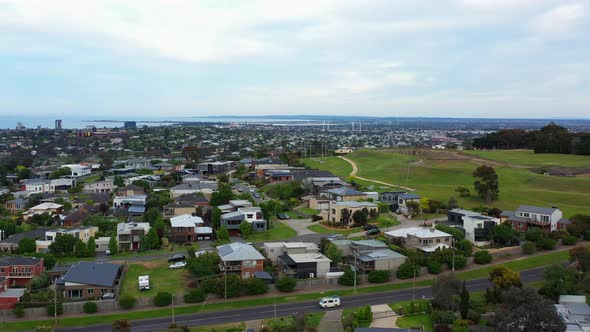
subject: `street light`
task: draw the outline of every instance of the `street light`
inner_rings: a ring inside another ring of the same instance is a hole
[[[353,290],[353,294],[356,295],[357,274],[357,262],[358,252],[356,248],[355,248],[353,252],[354,258],[354,269]]]
[[[455,240],[456,239],[452,238],[452,271],[455,271]]]

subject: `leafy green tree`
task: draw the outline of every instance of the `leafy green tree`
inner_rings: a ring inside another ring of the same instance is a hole
[[[433,307],[438,309],[447,310],[453,309],[454,301],[455,297],[459,295],[461,290],[461,283],[456,277],[454,273],[447,274],[443,274],[438,276],[434,279],[431,289],[432,289],[432,297]]]
[[[85,243],[81,240],[80,239],[76,239],[75,245],[75,249],[74,249],[76,258],[77,257],[89,257],[89,255],[87,251],[87,247]]]
[[[242,236],[246,239],[251,235],[253,231],[253,227],[252,224],[251,224],[245,220],[241,222],[239,226],[239,230]]]
[[[369,272],[368,277],[368,281],[371,283],[381,283],[389,281],[391,276],[391,271],[387,270],[374,270]]]
[[[75,244],[76,246],[76,238],[69,234],[64,234],[56,237],[53,242],[49,245],[49,249],[51,253],[55,255],[60,257],[69,256],[73,255],[74,249]]]
[[[95,257],[96,255],[96,243],[94,237],[90,237],[87,243],[86,253],[87,257]]]
[[[473,244],[468,240],[465,239],[458,241],[456,243],[456,249],[463,253],[464,256],[471,256],[473,248]]]
[[[344,271],[343,275],[339,277],[338,282],[339,284],[347,286],[353,286],[354,284],[355,276],[353,271],[350,267],[346,267]],[[356,278],[357,282],[356,280],[357,286],[360,282],[360,276],[357,275]]]
[[[118,244],[116,239],[115,236],[111,236],[110,240],[109,241],[108,247],[111,255],[115,255],[118,251]]]
[[[29,179],[32,174],[32,173],[31,169],[21,165],[20,165],[16,167],[14,171],[17,176],[19,180],[28,179]]]
[[[154,228],[150,228],[150,229],[145,237],[145,242],[146,240],[145,246],[146,250],[150,250],[159,249],[161,245],[160,239],[157,234],[156,230]]]
[[[489,203],[494,200],[498,199],[500,190],[499,189],[499,185],[498,176],[495,171],[493,167],[482,165],[477,168],[473,174],[473,177],[476,178],[474,185],[475,190],[478,192],[479,196]]]
[[[222,212],[218,207],[214,206],[213,206],[211,214],[211,223],[212,221],[213,228],[217,229],[220,227],[220,223]]]
[[[512,287],[522,287],[522,282],[521,282],[519,273],[512,270],[502,265],[494,267],[494,268],[490,273],[489,279],[493,286],[493,296],[496,301],[500,300],[502,292],[506,291]]]
[[[570,262],[574,263],[580,271],[585,272],[590,271],[590,251],[585,247],[580,245],[573,248],[568,251],[570,259]]]
[[[164,220],[161,218],[155,221],[153,228],[155,229],[155,230],[158,237],[159,238],[161,239],[165,234],[165,228],[166,228]]]
[[[150,189],[151,187],[150,183],[146,180],[136,180],[132,182],[132,184],[137,186],[141,187],[146,190],[146,191]]]
[[[368,214],[365,212],[361,210],[356,210],[352,215],[352,219],[355,225],[357,225],[361,226],[366,224],[368,220]]]
[[[257,278],[252,278],[247,278],[242,280],[242,293],[246,295],[257,295],[266,293],[268,290],[268,285],[264,280]]]
[[[493,242],[503,245],[507,245],[517,238],[516,237],[515,232],[509,224],[505,223],[499,225],[493,226],[491,231]]]
[[[459,304],[461,318],[463,319],[467,319],[468,314],[470,305],[469,303],[470,297],[469,291],[467,290],[465,281],[464,280],[462,289],[460,295],[460,306]]]
[[[276,286],[279,291],[284,292],[292,292],[294,289],[296,285],[296,281],[293,277],[285,276],[280,279],[277,282]]]
[[[33,238],[23,237],[18,243],[18,252],[19,254],[32,253],[36,251],[36,243],[34,239]]]
[[[451,196],[448,201],[448,208],[449,210],[459,208],[459,207],[457,199],[453,196]]]
[[[540,228],[536,227],[529,227],[525,233],[525,239],[528,241],[536,242],[545,238],[545,234]]]
[[[125,185],[125,183],[123,177],[119,176],[115,176],[114,179],[113,183],[118,187],[124,187]]]
[[[398,268],[397,273],[397,277],[400,279],[407,279],[419,276],[420,274],[420,266],[414,262],[410,261],[411,260],[406,260],[406,262],[402,263]]]
[[[49,174],[49,179],[57,179],[63,176],[70,175],[71,171],[72,170],[68,167],[62,167],[55,170]]]
[[[471,195],[470,190],[468,188],[464,187],[458,187],[454,190],[457,192],[458,192],[460,197],[466,197]]]
[[[492,260],[492,255],[486,250],[481,250],[483,251],[479,251],[474,254],[474,262],[477,264],[487,264],[491,262]]]
[[[198,278],[213,276],[219,273],[219,254],[212,252],[206,252],[201,254],[197,257],[189,258],[187,265],[188,271],[194,276]]]
[[[145,222],[148,222],[153,227],[157,221],[161,219],[163,220],[162,214],[159,209],[155,207],[151,207],[145,212],[143,217]]]
[[[513,287],[505,291],[502,295],[502,306],[498,306],[496,312],[496,329],[499,331],[535,331],[558,332],[565,331],[565,325],[562,320],[558,315],[551,300],[545,299],[538,294],[535,289],[529,288],[515,288]]]
[[[546,268],[544,272],[544,281],[538,293],[557,303],[560,295],[571,295],[580,293],[582,290],[580,289],[581,281],[581,275],[576,270],[561,264],[555,264]]]
[[[334,243],[330,243],[327,247],[325,254],[333,263],[337,264],[341,262],[343,257],[343,251],[337,247]]]
[[[217,239],[218,242],[222,243],[226,243],[230,241],[229,236],[229,232],[226,225],[222,225],[216,233]]]
[[[230,186],[221,184],[217,192],[215,192],[211,195],[210,204],[212,206],[217,206],[230,203],[229,202],[229,200],[233,199],[235,197]]]

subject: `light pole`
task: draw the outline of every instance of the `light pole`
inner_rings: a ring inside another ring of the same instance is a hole
[[[226,304],[227,300],[227,269],[226,262],[224,262],[224,304]]]
[[[273,285],[273,299],[274,309],[273,307],[274,313],[274,317],[275,323],[277,318],[276,303],[276,285]]]
[[[357,274],[357,260],[358,252],[355,248],[354,251],[354,271],[353,288],[353,294],[356,295]]]
[[[456,239],[452,238],[452,271],[455,271],[455,240]]]
[[[172,324],[175,324],[175,294],[172,294]]]

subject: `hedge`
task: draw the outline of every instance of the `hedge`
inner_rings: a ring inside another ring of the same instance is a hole
[[[172,294],[168,292],[158,292],[156,296],[154,298],[154,305],[159,306],[166,306],[171,304],[172,302]]]
[[[292,292],[294,289],[296,285],[296,281],[295,279],[291,277],[285,276],[278,280],[276,284],[276,287],[279,291],[284,292]]]
[[[184,295],[184,302],[189,303],[199,303],[204,301],[207,297],[207,293],[202,289],[192,289],[188,293]]]
[[[121,308],[126,309],[130,309],[134,307],[136,303],[136,298],[130,295],[122,295],[119,299],[119,304]]]
[[[491,254],[486,250],[481,250],[483,251],[479,251],[474,254],[474,262],[477,264],[487,264],[491,262],[493,258]]]
[[[88,314],[96,313],[97,311],[97,304],[94,302],[86,302],[83,307],[83,311]]]
[[[373,270],[375,271],[370,271],[368,275],[368,281],[371,283],[383,283],[389,281],[389,280],[391,276],[391,272],[387,270]]]

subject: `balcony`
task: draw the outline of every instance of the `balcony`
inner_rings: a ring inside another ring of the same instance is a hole
[[[11,277],[16,278],[21,277],[25,278],[32,277],[35,275],[31,272],[12,272],[8,275]]]

